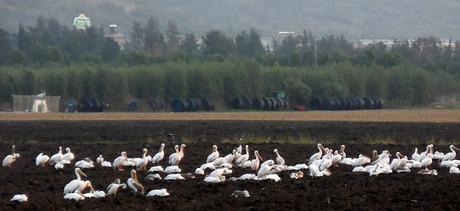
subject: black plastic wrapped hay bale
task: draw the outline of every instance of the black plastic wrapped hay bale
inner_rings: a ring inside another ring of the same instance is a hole
[[[271,101],[268,97],[266,97],[262,98],[262,99],[264,103],[264,110],[271,110],[272,106],[272,102]]]
[[[162,102],[154,98],[153,98],[148,101],[149,108],[150,106],[151,111],[156,112],[157,112],[163,109],[164,105]]]
[[[314,110],[323,110],[325,106],[324,105],[323,99],[321,98],[315,97],[317,98],[313,98],[310,104],[310,108]]]
[[[373,99],[375,104],[374,105],[373,109],[383,109],[384,107],[384,101],[380,98],[371,98]]]
[[[375,105],[375,103],[373,99],[368,97],[367,97],[363,98],[363,99],[365,103],[365,109],[374,109]]]
[[[128,104],[128,111],[131,112],[135,112],[139,111],[140,103],[138,99],[133,99],[129,101]]]
[[[74,98],[71,98],[67,100],[66,105],[66,112],[68,112],[73,113],[78,111],[79,102]]]
[[[173,112],[183,112],[187,111],[188,107],[188,102],[180,98],[175,98],[177,99],[173,99],[173,101],[171,103],[171,108]]]
[[[243,108],[248,110],[251,109],[252,109],[252,100],[248,97],[243,97],[242,99],[244,103],[244,104]]]
[[[253,99],[252,100],[252,104],[253,108],[259,110],[263,110],[265,106],[265,102],[261,99],[255,98]]]
[[[208,111],[214,111],[215,109],[215,107],[212,101],[206,98],[202,98],[204,99],[201,99],[201,102],[203,110],[210,112]]]

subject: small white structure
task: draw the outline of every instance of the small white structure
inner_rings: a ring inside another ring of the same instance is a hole
[[[43,112],[41,113],[50,112],[59,112],[59,106],[60,96],[48,96],[47,97],[45,93],[40,93],[37,95],[12,95],[13,99],[13,111],[16,112]]]
[[[48,110],[45,97],[46,95],[46,93],[44,92],[37,94],[37,95],[34,100],[31,111],[34,112],[47,113],[48,111]]]

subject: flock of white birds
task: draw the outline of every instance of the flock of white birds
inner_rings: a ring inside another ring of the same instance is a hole
[[[291,171],[290,178],[299,179],[305,175],[302,170],[308,171],[308,175],[314,177],[331,176],[330,168],[339,165],[348,165],[353,167],[352,173],[366,173],[372,175],[409,172],[413,169],[419,169],[417,174],[437,175],[436,169],[429,169],[434,160],[438,160],[439,166],[443,168],[449,168],[449,172],[453,174],[460,174],[459,166],[460,160],[455,160],[457,147],[450,145],[450,152],[446,153],[438,152],[433,152],[433,144],[427,145],[425,151],[420,153],[416,147],[410,158],[397,151],[396,158],[390,160],[391,155],[387,149],[378,154],[374,149],[372,158],[361,154],[355,158],[347,157],[344,144],[336,151],[317,144],[318,151],[310,156],[307,163],[288,166],[278,150],[274,148],[275,159],[264,161],[257,150],[253,151],[254,159],[250,158],[249,146],[245,145],[244,153],[241,145],[225,156],[221,156],[216,144],[212,146],[212,151],[203,164],[195,170],[194,174],[188,173],[184,175],[179,165],[184,156],[185,144],[175,145],[175,152],[168,156],[168,166],[164,169],[160,164],[165,156],[165,144],[161,143],[158,153],[153,156],[148,155],[148,150],[144,148],[142,158],[129,158],[126,152],[121,152],[119,157],[115,158],[113,162],[105,161],[101,154],[97,158],[95,163],[89,158],[74,162],[76,178],[64,186],[64,199],[81,200],[88,198],[116,197],[118,190],[128,188],[135,194],[145,195],[146,197],[163,196],[168,196],[169,192],[165,188],[152,190],[145,194],[145,188],[138,178],[137,171],[147,171],[148,173],[145,179],[152,180],[177,180],[194,179],[196,175],[205,175],[204,182],[211,183],[220,183],[226,181],[226,175],[232,174],[232,168],[236,167],[243,168],[249,168],[255,173],[241,175],[237,177],[229,177],[229,181],[244,180],[269,180],[280,181],[279,173],[283,171]],[[127,168],[131,168],[130,177],[124,184],[118,179],[107,186],[106,191],[94,189],[91,181],[82,179],[87,175],[81,170],[95,167],[110,168],[116,171],[123,171]],[[75,156],[69,147],[64,154],[60,146],[59,151],[50,157],[41,152],[35,159],[36,166],[44,167],[48,165],[58,169],[72,165]],[[13,144],[12,153],[3,158],[2,167],[11,167],[20,156],[16,151]],[[25,194],[16,194],[10,201],[26,202],[29,197]],[[166,175],[163,179],[159,173]],[[206,170],[211,172],[205,176]],[[149,164],[153,165],[148,169]]]

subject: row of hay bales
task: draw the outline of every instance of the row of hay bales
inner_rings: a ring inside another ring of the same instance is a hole
[[[67,100],[66,107],[66,112],[103,112],[106,107],[106,105],[101,101],[97,99],[90,97],[83,97],[83,98],[79,100],[79,101],[74,98],[69,98],[71,99]]]
[[[331,97],[329,98],[313,98],[310,104],[310,108],[313,110],[351,110],[374,109],[383,109],[384,105],[384,101],[379,98],[370,97],[358,98],[359,97],[353,98]]]
[[[189,98],[185,99],[181,98],[177,98],[171,101],[171,108],[173,112],[183,112],[204,111],[211,111],[215,110],[215,106],[211,100],[205,98],[201,99],[195,98]]]
[[[232,101],[231,105],[233,109],[242,109],[249,110],[253,109],[258,110],[286,110],[290,109],[289,101],[285,98],[273,97],[265,97],[260,99],[258,98],[251,99],[247,97],[239,97],[241,98],[236,98]]]
[[[164,110],[165,107],[163,102],[155,98],[153,98],[149,100],[145,102],[145,103],[151,111],[156,112],[163,110]],[[128,102],[128,111],[132,112],[136,112],[141,110],[141,101],[137,99],[133,99]]]

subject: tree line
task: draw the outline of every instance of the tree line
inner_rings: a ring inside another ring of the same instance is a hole
[[[0,103],[11,102],[11,94],[32,94],[43,89],[50,95],[59,95],[65,99],[92,96],[111,104],[113,109],[123,109],[128,101],[133,98],[144,100],[156,98],[168,103],[174,97],[204,97],[212,99],[219,105],[227,105],[234,97],[263,97],[275,90],[286,90],[292,104],[307,104],[312,97],[381,97],[391,106],[427,105],[440,96],[456,94],[460,89],[458,82],[460,71],[460,43],[456,43],[455,48],[441,46],[441,40],[432,37],[416,39],[413,43],[397,40],[391,49],[380,43],[357,49],[342,36],[330,35],[318,38],[308,31],[279,40],[274,39],[271,46],[263,46],[259,35],[255,29],[240,32],[234,38],[214,29],[201,37],[202,43],[198,43],[195,34],[182,34],[174,23],[167,23],[167,30],[162,30],[159,23],[152,17],[144,23],[134,22],[129,36],[130,40],[123,51],[111,38],[104,37],[104,28],[91,27],[84,31],[66,28],[55,19],[47,19],[39,17],[35,26],[19,26],[17,32],[9,33],[0,29]]]

